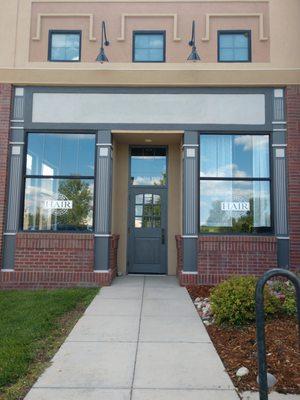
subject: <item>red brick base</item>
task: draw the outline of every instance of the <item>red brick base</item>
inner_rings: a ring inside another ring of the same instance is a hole
[[[63,272],[79,272],[93,272],[94,256],[94,239],[92,234],[62,233],[35,233],[21,232],[17,234],[16,242],[15,263],[14,269],[18,272]]]
[[[27,271],[22,272],[18,271],[6,272],[0,271],[0,289],[40,289],[44,288],[51,289],[55,288],[78,287],[92,287],[109,286],[113,279],[113,274],[111,268],[107,273],[85,272],[68,272],[58,271],[56,272],[50,271],[39,272]]]
[[[271,236],[200,236],[198,243],[198,275],[200,284],[216,284],[225,279],[233,275],[251,275],[260,276],[266,271],[277,266],[277,241],[275,237]]]
[[[179,279],[181,285],[195,284],[210,285],[215,285],[233,275],[251,275],[260,276],[266,271],[277,266],[277,241],[275,237],[271,236],[200,236],[198,240],[198,248],[197,259],[198,269],[197,274],[190,274],[182,272],[183,262],[183,257],[182,238],[176,235],[178,263],[177,272]]]
[[[89,234],[58,233],[18,233],[16,243],[15,266],[14,271],[0,271],[0,289],[11,289],[26,288],[30,289],[43,288],[51,288],[83,286],[105,286],[110,285],[117,272],[117,261],[118,235],[112,235],[110,242],[109,270],[106,272],[94,272],[94,240],[93,235]]]

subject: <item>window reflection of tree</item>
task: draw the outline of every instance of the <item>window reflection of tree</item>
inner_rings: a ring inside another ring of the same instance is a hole
[[[207,225],[201,226],[201,231],[209,233],[221,233],[229,231],[233,233],[252,233],[254,229],[253,204],[253,198],[249,199],[250,206],[250,210],[245,212],[241,215],[234,217],[234,211],[230,212],[224,212],[221,208],[221,204],[222,202],[218,200],[213,202],[210,211],[209,217],[207,219]]]
[[[153,185],[156,186],[165,186],[167,183],[167,173],[165,172],[162,173],[162,178],[160,178],[158,182],[154,182]]]
[[[25,228],[32,230],[83,230],[92,229],[92,218],[91,214],[93,198],[93,191],[88,182],[78,179],[66,179],[60,181],[58,191],[58,193],[64,195],[68,200],[73,201],[73,207],[64,214],[62,215],[58,215],[50,210],[46,210],[38,206],[35,208],[34,212],[30,212],[26,213]]]
[[[72,180],[65,180],[60,183],[58,191],[63,195],[69,200],[73,201],[73,208],[67,211],[65,214],[57,216],[58,221],[59,225],[65,229],[75,228],[78,229],[87,229],[90,224],[89,218],[90,211],[90,207],[93,197],[89,184],[79,179]]]
[[[148,194],[143,195],[136,195],[135,206],[135,228],[159,228],[161,224],[161,196],[156,194]],[[144,196],[141,200],[140,196]],[[139,204],[144,203],[141,205]]]

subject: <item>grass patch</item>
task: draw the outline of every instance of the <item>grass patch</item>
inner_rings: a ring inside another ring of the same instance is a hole
[[[64,340],[80,316],[97,293],[99,289],[89,289],[78,288],[74,289],[43,290],[33,291],[0,291],[0,400],[17,400],[22,399]]]

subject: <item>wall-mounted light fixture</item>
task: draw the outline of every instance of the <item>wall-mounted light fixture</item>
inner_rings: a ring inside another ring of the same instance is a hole
[[[201,60],[196,48],[195,39],[195,21],[193,21],[192,24],[192,32],[191,39],[188,44],[192,47],[192,50],[190,54],[187,59],[188,61],[192,61],[194,62],[199,61]]]
[[[109,61],[106,55],[104,50],[104,46],[109,46],[109,42],[107,39],[106,28],[105,21],[102,21],[101,41],[101,44],[100,51],[96,59],[96,61],[102,63],[107,62]]]

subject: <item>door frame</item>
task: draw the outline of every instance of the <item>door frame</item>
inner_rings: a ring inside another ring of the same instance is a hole
[[[153,145],[149,144],[141,145],[136,145],[132,144],[128,146],[128,172],[127,195],[127,232],[126,255],[126,274],[128,274],[129,264],[130,239],[129,233],[130,225],[130,189],[133,188],[151,189],[156,188],[161,188],[166,191],[165,195],[166,201],[166,217],[165,240],[166,248],[165,255],[166,269],[166,273],[161,275],[168,275],[169,270],[168,269],[168,203],[169,181],[168,177],[169,173],[169,150],[168,145]],[[137,186],[131,185],[131,152],[132,148],[146,148],[144,147],[154,148],[152,147],[162,148],[166,148],[166,177],[167,175],[166,185],[159,187],[152,186],[146,185],[141,185]],[[158,274],[152,274],[155,275],[160,275]]]

